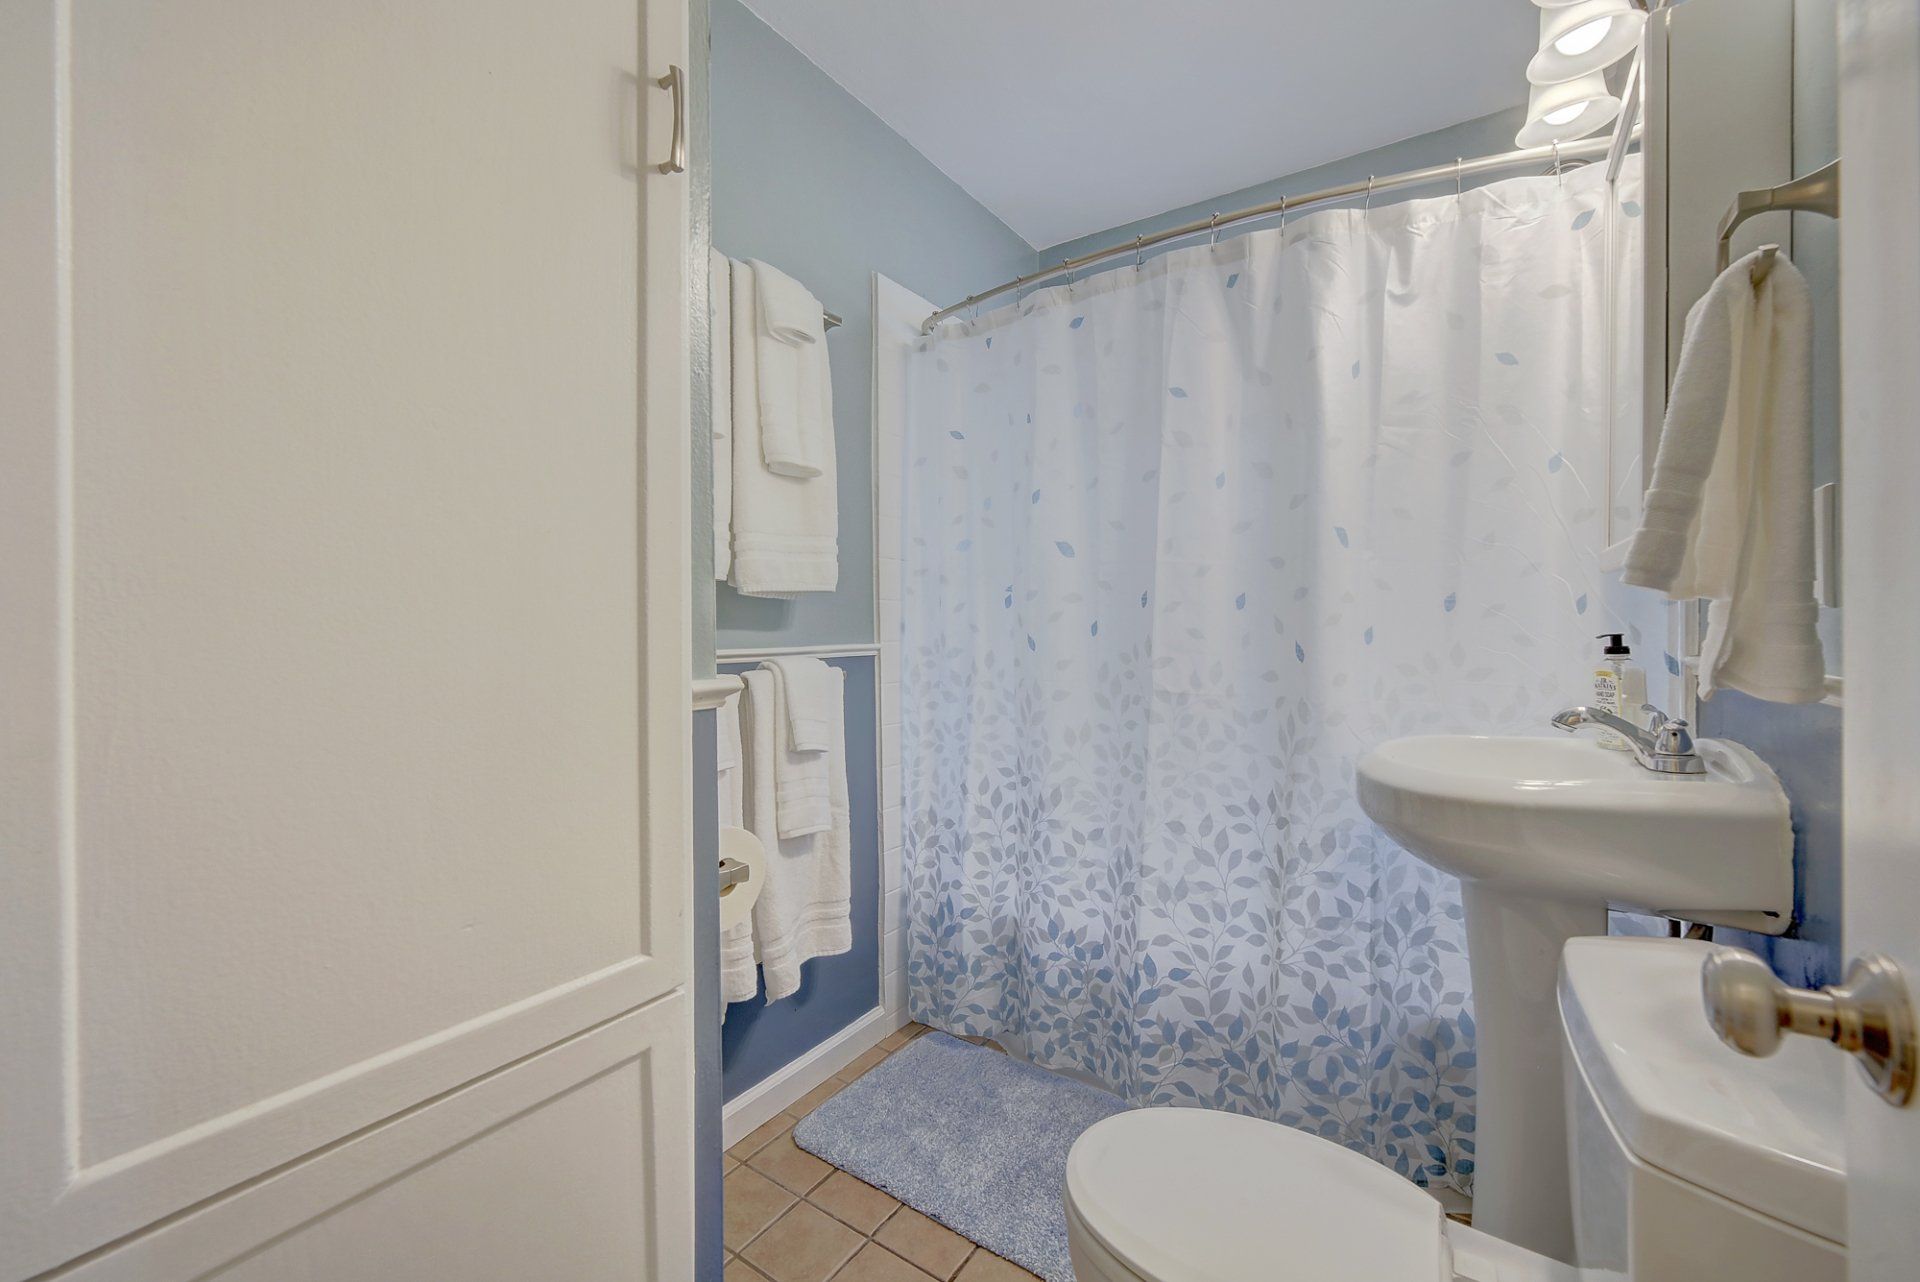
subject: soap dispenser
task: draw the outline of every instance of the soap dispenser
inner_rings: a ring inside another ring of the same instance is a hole
[[[1601,662],[1593,671],[1593,701],[1595,706],[1637,726],[1643,724],[1641,709],[1646,700],[1646,680],[1644,670],[1630,662],[1631,650],[1625,643],[1623,634],[1613,633],[1598,636],[1605,642]],[[1599,744],[1607,749],[1626,751],[1632,747],[1628,740],[1616,731],[1604,730],[1598,738]]]

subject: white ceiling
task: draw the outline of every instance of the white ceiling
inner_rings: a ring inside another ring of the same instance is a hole
[[[1539,10],[1526,0],[825,0],[745,0],[746,5],[1033,246],[1044,247],[1515,105],[1525,98],[1524,67],[1536,44]]]

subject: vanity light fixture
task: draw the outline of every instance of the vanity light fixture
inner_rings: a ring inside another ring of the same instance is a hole
[[[1516,146],[1527,148],[1574,140],[1591,134],[1614,121],[1622,107],[1621,100],[1609,91],[1603,73],[1595,71],[1575,79],[1553,84],[1531,86],[1526,122],[1516,136]]]
[[[1647,14],[1628,0],[1577,0],[1573,3],[1542,5],[1540,47],[1527,67],[1527,78],[1533,85],[1553,85],[1600,72],[1637,48]]]

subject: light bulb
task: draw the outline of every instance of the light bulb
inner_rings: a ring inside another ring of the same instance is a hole
[[[1577,0],[1573,3],[1540,10],[1540,47],[1527,66],[1528,82],[1537,86],[1567,82],[1606,68],[1634,51],[1646,24],[1646,13],[1630,0]]]
[[[1535,85],[1530,90],[1527,122],[1515,139],[1519,147],[1534,147],[1586,136],[1614,120],[1621,108],[1620,100],[1609,92],[1603,73],[1596,71],[1572,80],[1545,86]]]
[[[1612,16],[1604,16],[1581,25],[1554,41],[1552,46],[1560,53],[1569,57],[1577,57],[1596,48],[1610,31],[1613,21]]]

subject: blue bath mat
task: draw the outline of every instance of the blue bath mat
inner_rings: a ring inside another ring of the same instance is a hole
[[[1073,1282],[1062,1199],[1067,1155],[1074,1140],[1093,1123],[1127,1108],[1118,1096],[939,1033],[926,1033],[832,1097],[793,1128],[794,1143],[1049,1282]]]

